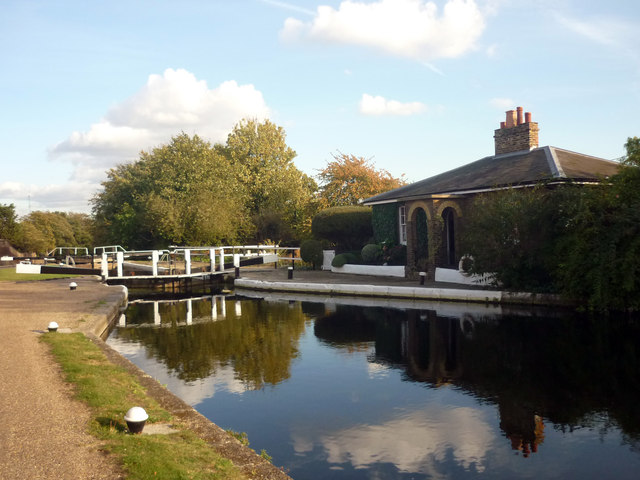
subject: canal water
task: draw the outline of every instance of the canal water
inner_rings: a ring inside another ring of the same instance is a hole
[[[222,428],[247,433],[252,449],[266,452],[295,479],[456,479],[479,478],[504,479],[640,479],[640,323],[619,318],[581,317],[570,313],[521,310],[473,305],[403,302],[374,303],[365,299],[330,298],[264,294],[237,291],[232,295],[159,303],[132,303],[107,341],[110,345]]]

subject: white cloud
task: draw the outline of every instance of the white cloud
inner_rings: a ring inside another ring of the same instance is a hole
[[[0,203],[8,201],[15,204],[19,215],[25,215],[29,213],[26,203],[28,202],[32,210],[70,211],[87,213],[91,210],[87,200],[96,192],[96,184],[82,181],[72,181],[65,184],[37,185],[14,182],[0,182]]]
[[[566,27],[570,30],[591,40],[603,45],[614,46],[621,42],[617,39],[625,34],[623,33],[628,30],[628,26],[619,21],[614,21],[604,18],[600,18],[590,21],[581,20],[573,18],[566,17],[560,14],[556,13],[555,18],[561,25]]]
[[[404,116],[422,113],[427,109],[426,105],[420,102],[408,102],[404,103],[394,100],[388,100],[381,96],[372,96],[364,93],[358,106],[360,111],[363,115],[380,116],[385,115]]]
[[[299,6],[288,2],[284,2],[275,0],[259,0],[263,3],[276,7],[287,10],[295,11],[301,13],[309,15],[314,15],[314,11]]]
[[[77,181],[96,182],[104,178],[105,171],[115,165],[136,159],[141,150],[147,150],[169,141],[171,137],[183,131],[190,134],[196,133],[206,139],[222,143],[235,124],[243,118],[265,119],[270,113],[261,93],[252,85],[239,85],[234,81],[226,81],[211,90],[205,81],[196,79],[195,75],[183,69],[168,69],[161,75],[150,75],[146,84],[139,92],[110,109],[103,118],[96,122],[85,132],[74,132],[64,141],[54,146],[50,151],[52,158],[69,161],[76,166],[72,178]]]
[[[394,464],[399,471],[431,475],[440,479],[438,464],[450,458],[465,469],[480,472],[485,471],[487,452],[493,448],[494,434],[490,424],[480,411],[465,407],[450,408],[442,410],[435,407],[429,407],[424,410],[402,415],[380,424],[360,425],[326,434],[316,441],[324,448],[329,462],[337,465],[349,462],[354,468],[364,468],[375,463],[386,462]],[[296,452],[312,451],[316,442],[302,429],[294,429],[292,436],[293,445]]]
[[[293,18],[287,18],[280,36],[285,41],[295,42],[304,39],[370,47],[388,54],[405,57],[424,62],[440,58],[455,58],[473,49],[485,27],[484,17],[474,0],[448,0],[440,12],[434,1],[416,0],[380,0],[372,3],[344,0],[337,10],[329,6],[319,6],[312,21],[306,22]]]
[[[618,54],[623,54],[637,65],[636,66],[640,65],[640,56],[638,53],[640,49],[640,33],[639,25],[622,18],[603,16],[585,19],[581,19],[563,15],[556,12],[554,14],[555,19],[560,25],[577,34],[595,43],[614,50]]]

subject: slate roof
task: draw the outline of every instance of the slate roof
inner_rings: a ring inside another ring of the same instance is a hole
[[[363,203],[367,205],[406,200],[434,195],[451,194],[462,195],[511,186],[531,185],[546,180],[589,182],[599,181],[618,172],[619,163],[549,146],[534,149],[487,157],[446,172],[366,199]]]

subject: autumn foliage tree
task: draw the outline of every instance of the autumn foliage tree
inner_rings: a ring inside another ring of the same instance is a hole
[[[406,181],[403,174],[400,178],[395,178],[387,171],[383,169],[376,169],[371,160],[339,152],[332,155],[334,160],[329,162],[325,169],[321,170],[318,176],[320,183],[320,201],[322,208],[356,205],[362,200],[404,185]]]

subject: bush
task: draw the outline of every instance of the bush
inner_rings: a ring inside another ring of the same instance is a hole
[[[389,265],[396,265],[394,266],[402,265],[406,265],[407,261],[407,247],[404,245],[396,245],[387,249],[385,253],[383,250],[383,261]]]
[[[303,242],[300,247],[300,255],[303,261],[307,262],[312,264],[314,269],[323,262],[323,254],[322,241],[310,239]]]
[[[367,207],[353,206],[347,207],[335,207],[324,210],[318,213],[312,220],[312,233],[316,238],[326,240],[335,246],[337,250],[342,252],[352,250],[358,250],[372,237],[372,226],[371,222],[372,218],[371,208]]]
[[[375,264],[379,263],[382,259],[382,247],[377,244],[368,244],[363,247],[361,253],[362,261],[366,264]]]
[[[357,255],[352,252],[347,252],[336,255],[332,261],[332,267],[341,267],[347,264],[361,264],[360,260]]]

